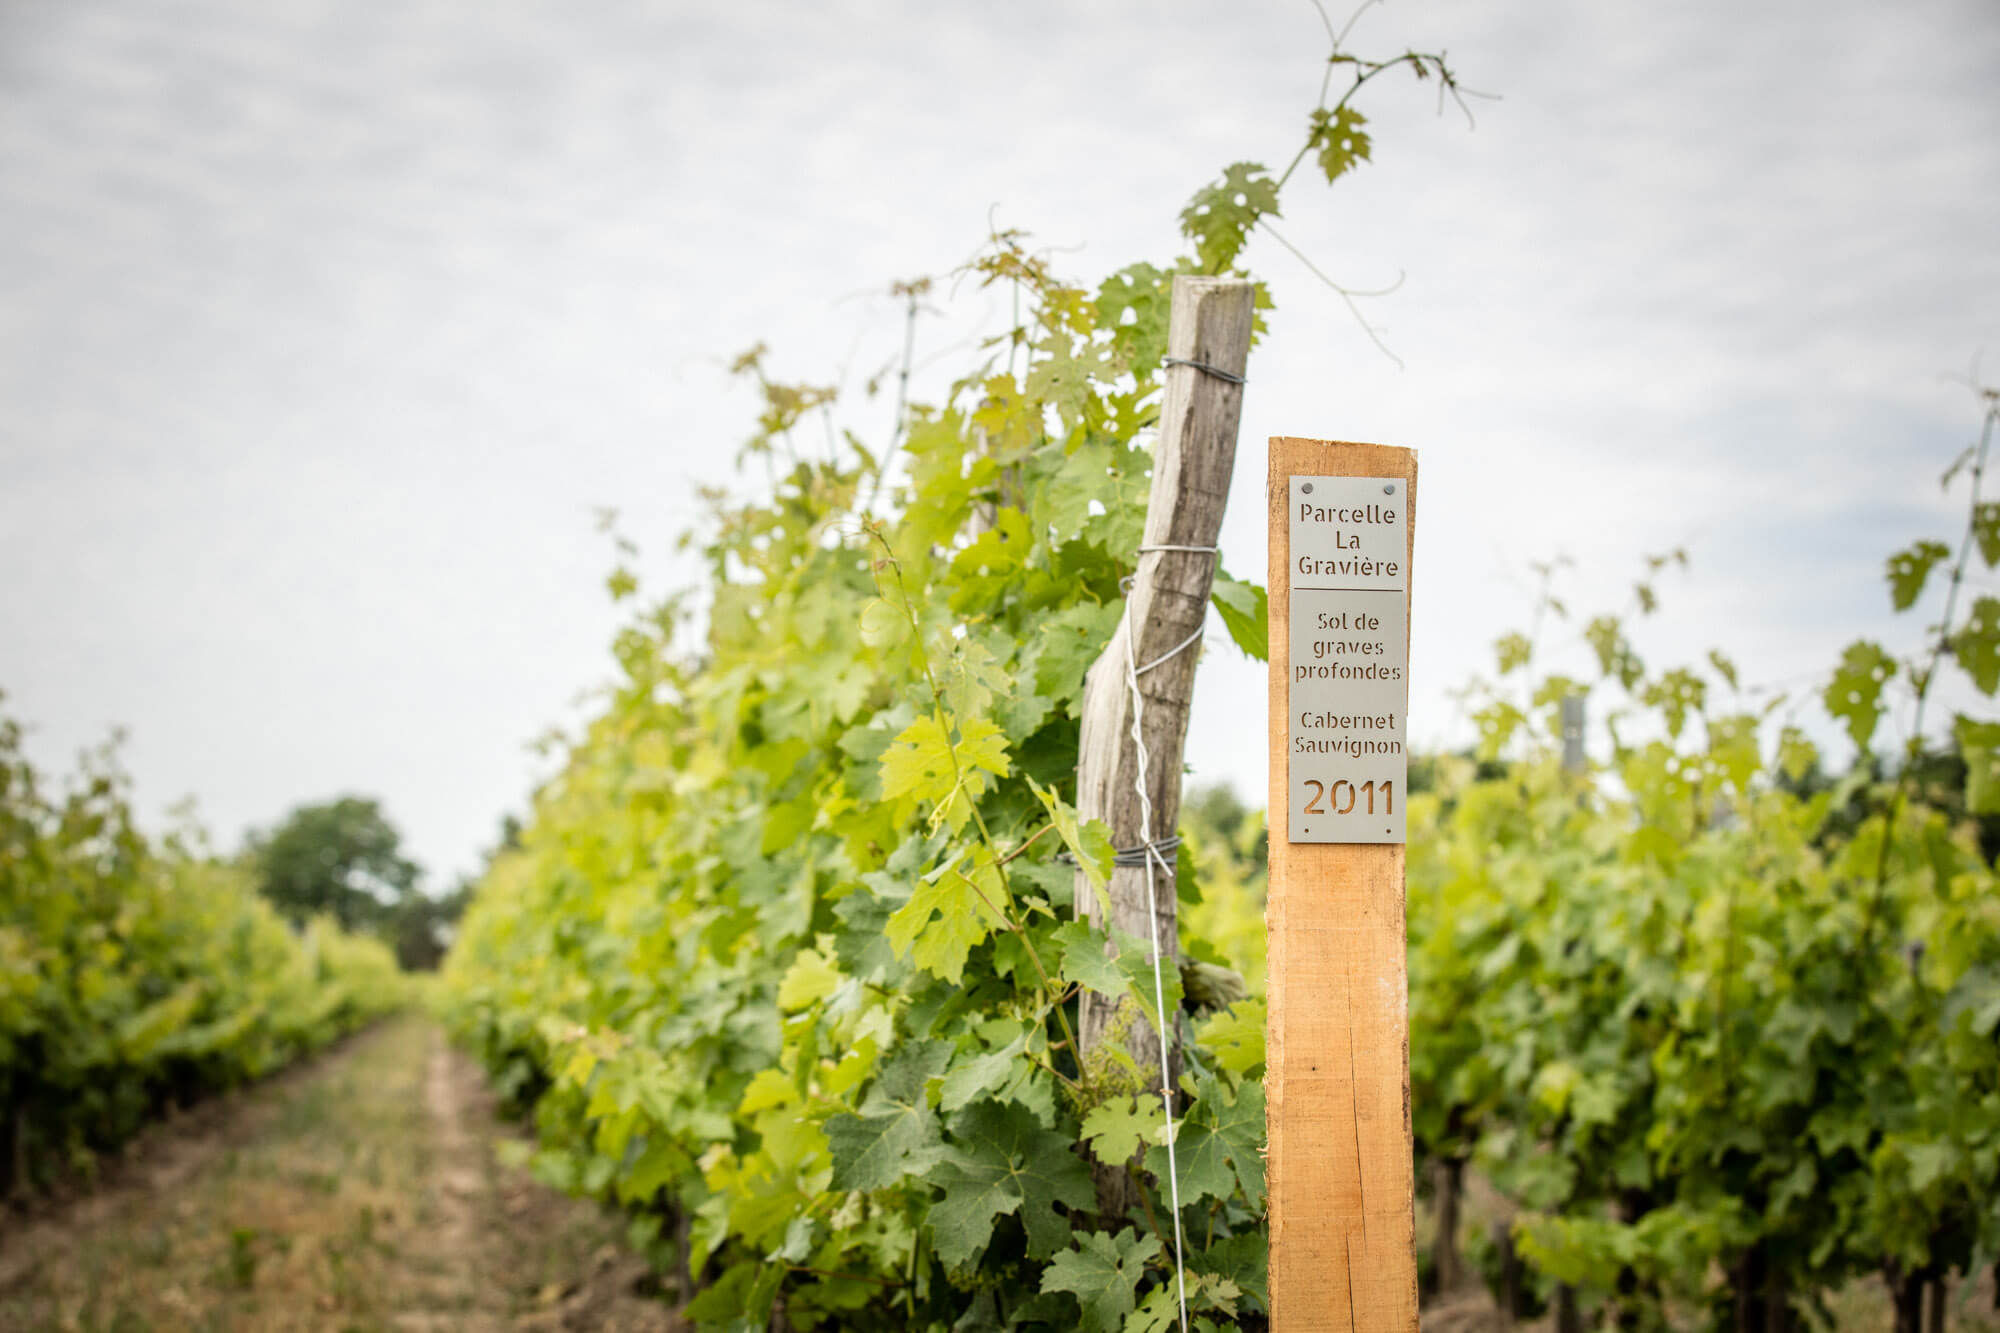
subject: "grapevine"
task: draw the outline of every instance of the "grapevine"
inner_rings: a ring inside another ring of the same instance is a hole
[[[1112,855],[1107,832],[1073,810],[1083,675],[1114,632],[1140,539],[1174,275],[1235,273],[1250,232],[1278,214],[1282,182],[1256,163],[1235,163],[1180,215],[1192,253],[1170,264],[1133,263],[1089,289],[1066,280],[1016,232],[999,232],[963,276],[1016,294],[1020,318],[936,404],[901,401],[889,445],[806,459],[784,440],[799,412],[830,410],[829,391],[770,384],[759,352],[743,359],[771,406],[743,452],[771,466],[768,497],[715,501],[700,547],[708,582],[698,598],[641,612],[618,639],[618,684],[537,800],[522,849],[499,860],[474,902],[447,968],[457,1024],[536,1125],[544,1178],[623,1203],[695,1291],[688,1314],[707,1328],[826,1328],[1159,1330],[1179,1324],[1160,1097],[1117,1043],[1080,1060],[1074,1013],[1084,989],[1155,1009],[1148,950],[1078,919],[1074,863],[1099,892]],[[1175,1111],[1190,1326],[1208,1330],[1261,1319],[1265,1301],[1261,1009],[1233,978],[1253,962],[1231,912],[1191,915],[1231,927],[1225,940],[1183,934],[1196,1000],[1169,973],[1164,1005],[1198,1009]],[[1215,597],[1234,638],[1262,655],[1261,589],[1223,575]],[[1099,1216],[1091,1165],[1132,1174],[1139,1201],[1128,1216]],[[1332,120],[1316,108],[1303,140],[1332,182],[1368,155],[1331,150]],[[1361,113],[1343,100],[1341,131],[1351,149]],[[1412,55],[1387,64],[1438,73],[1442,59]],[[1190,848],[1184,894],[1203,892]]]
[[[158,845],[136,828],[114,751],[95,752],[65,792],[53,793],[23,753],[21,725],[0,714],[0,1109],[7,1137],[0,1149],[0,1193],[49,1185],[66,1174],[85,1173],[161,1111],[266,1074],[403,1003],[405,989],[388,947],[320,919],[296,933],[257,892],[249,871],[202,856],[178,836]]]

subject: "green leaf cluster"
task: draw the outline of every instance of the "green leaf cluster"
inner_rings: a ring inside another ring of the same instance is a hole
[[[714,494],[692,547],[705,569],[698,596],[651,607],[624,576],[611,589],[632,618],[616,639],[616,681],[540,793],[518,845],[494,860],[446,964],[451,1019],[538,1131],[537,1170],[569,1188],[623,1202],[649,1235],[687,1235],[686,1262],[710,1281],[688,1312],[705,1329],[765,1328],[779,1302],[794,1329],[1057,1329],[1165,1326],[1175,1307],[1170,1201],[1157,1176],[1159,1095],[1116,1044],[1080,1061],[1075,1029],[1082,990],[1129,998],[1135,1021],[1155,1004],[1148,945],[1079,920],[1083,898],[1104,893],[1111,838],[1073,808],[1084,675],[1116,631],[1142,535],[1174,277],[1230,270],[1252,225],[1279,208],[1281,181],[1237,163],[1181,214],[1192,252],[1168,263],[1130,263],[1092,287],[1067,281],[1016,232],[1000,232],[959,277],[1009,296],[1018,318],[936,402],[909,403],[885,448],[834,429],[835,392],[771,382],[761,346],[738,360],[767,405],[744,456],[763,464],[765,487],[747,498]],[[1239,816],[1228,829],[1190,837],[1178,878],[1184,930],[1163,991],[1179,1010],[1183,958],[1216,1041],[1187,1043],[1177,1110],[1185,1119],[1188,1295],[1204,1326],[1264,1315],[1259,1002],[1243,990],[1261,974],[1260,821]],[[1212,599],[1233,643],[1259,658],[1268,651],[1265,590],[1225,575]],[[1314,123],[1306,150],[1366,156],[1356,112]],[[1143,1203],[1129,1216],[1101,1216],[1092,1170],[1130,1173]]]
[[[200,855],[190,834],[155,843],[134,826],[127,781],[110,746],[87,756],[80,772],[55,791],[23,753],[20,724],[0,714],[0,1119],[16,1136],[0,1159],[0,1193],[46,1185],[67,1172],[85,1171],[164,1109],[268,1073],[408,1001],[408,988],[387,946],[319,916],[296,931],[263,896],[249,871]]]
[[[1072,808],[1083,675],[1115,631],[1142,524],[1150,457],[1128,441],[1159,410],[1159,367],[1135,363],[1144,346],[1098,324],[1099,312],[1163,304],[1168,270],[1127,268],[1091,295],[1035,269],[1003,246],[991,268],[1032,296],[1022,365],[982,364],[940,405],[915,407],[897,473],[871,456],[793,460],[768,499],[714,507],[705,541],[709,611],[694,653],[671,609],[643,616],[620,637],[618,686],[538,798],[518,848],[499,856],[469,910],[446,972],[454,1021],[538,1127],[537,1167],[549,1180],[626,1203],[658,1235],[686,1229],[692,1265],[716,1276],[691,1313],[707,1327],[760,1326],[780,1298],[794,1327],[1062,1327],[1134,1316],[1172,1277],[1155,1228],[1170,1207],[1146,1152],[1160,1106],[1114,1058],[1103,1071],[1078,1063],[1074,1032],[1081,989],[1152,1002],[1147,946],[1077,920],[1077,894],[1103,893],[1112,845]],[[1262,1244],[1261,1090],[1243,1083],[1243,1034],[1232,1029],[1217,1054],[1188,1047],[1186,1224],[1207,1238]],[[1152,1220],[1098,1215],[1093,1163],[1138,1176]],[[1263,590],[1231,580],[1220,594],[1238,636],[1262,643]],[[1220,943],[1189,930],[1181,948],[1223,978],[1242,929]],[[1109,1266],[1123,1288],[1078,1290],[1081,1277]]]
[[[2000,723],[1960,715],[1942,752],[1922,732],[1923,704],[1939,673],[1955,663],[1982,697],[1995,695],[1989,638],[2000,608],[1955,601],[1969,560],[1984,556],[1983,442],[1973,455],[1967,536],[1956,548],[1924,541],[1887,561],[1890,600],[1899,611],[1943,603],[1908,660],[1870,642],[1851,644],[1814,694],[1859,753],[1852,772],[1834,781],[1804,731],[1773,716],[1785,699],[1746,712],[1735,663],[1711,652],[1705,667],[1649,668],[1615,617],[1596,617],[1582,632],[1601,672],[1596,682],[1533,678],[1532,643],[1522,635],[1501,641],[1504,684],[1475,688],[1491,733],[1481,758],[1441,758],[1408,809],[1412,1119],[1420,1158],[1475,1166],[1518,1206],[1513,1237],[1545,1295],[1559,1282],[1618,1326],[1662,1326],[1670,1307],[1715,1327],[1790,1326],[1858,1275],[1979,1274],[2000,1247],[2000,921],[1999,826],[1980,817],[2000,807]],[[1558,704],[1579,693],[1603,710],[1609,749],[1602,761],[1564,766]],[[1888,716],[1915,720],[1900,766],[1889,770],[1869,750]]]

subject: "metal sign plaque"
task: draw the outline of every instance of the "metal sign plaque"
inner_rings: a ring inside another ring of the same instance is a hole
[[[1287,728],[1289,841],[1300,843],[1401,843],[1406,840],[1408,651],[1407,616],[1408,516],[1404,482],[1386,478],[1295,476],[1289,477],[1290,607]]]

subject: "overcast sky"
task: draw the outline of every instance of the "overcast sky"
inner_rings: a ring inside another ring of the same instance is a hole
[[[191,794],[222,845],[305,800],[378,793],[439,885],[475,858],[549,765],[526,748],[610,675],[609,549],[592,512],[617,506],[655,591],[689,577],[670,550],[702,482],[722,482],[755,409],[727,359],[763,339],[779,376],[844,383],[846,424],[879,443],[892,406],[862,389],[901,344],[892,279],[949,270],[976,250],[990,219],[1031,230],[1079,280],[1177,252],[1176,212],[1226,162],[1288,159],[1317,91],[1326,36],[1310,3],[597,3],[544,0],[0,0],[0,689],[47,767],[120,725],[146,817]],[[1956,531],[1935,476],[1976,431],[1978,405],[1950,375],[2000,368],[2000,9],[1987,0],[1422,4],[1402,0],[1363,16],[1350,43],[1360,53],[1442,47],[1474,89],[1476,128],[1424,86],[1382,79],[1366,95],[1377,159],[1332,190],[1294,184],[1280,230],[1341,283],[1402,288],[1366,306],[1400,365],[1376,351],[1335,296],[1267,237],[1247,252],[1281,307],[1253,360],[1224,558],[1237,571],[1262,570],[1263,438],[1281,433],[1407,444],[1421,454],[1412,731],[1435,744],[1466,738],[1452,692],[1531,610],[1534,561],[1570,557],[1561,592],[1578,611],[1622,608],[1642,554],[1685,545],[1692,563],[1641,640],[1667,659],[1722,645],[1756,682],[1806,677],[1863,632],[1910,646],[1920,627],[1888,616],[1880,561],[1912,538]],[[1189,755],[1197,774],[1262,793],[1262,673],[1217,637],[1202,668]],[[973,294],[919,330],[920,398],[966,367],[966,331],[1002,317]]]

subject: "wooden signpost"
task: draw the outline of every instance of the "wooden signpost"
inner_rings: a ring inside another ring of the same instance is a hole
[[[1270,738],[1267,1075],[1271,1325],[1275,1333],[1415,1333],[1418,1324],[1409,1089],[1404,853],[1407,766],[1408,616],[1416,460],[1405,448],[1276,437],[1269,450]]]

